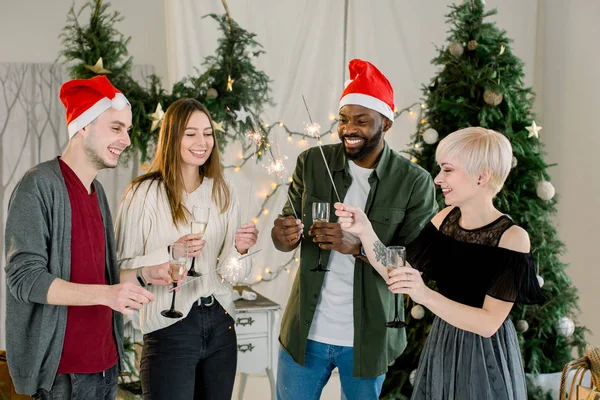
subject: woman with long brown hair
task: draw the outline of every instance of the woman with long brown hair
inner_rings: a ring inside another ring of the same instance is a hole
[[[179,99],[168,107],[162,123],[156,154],[147,173],[133,180],[122,202],[117,220],[117,256],[121,269],[137,269],[140,285],[147,285],[144,266],[169,262],[169,246],[179,243],[185,246],[189,258],[194,260],[193,269],[202,276],[179,290],[174,308],[182,314],[182,318],[169,318],[160,314],[171,306],[171,294],[168,286],[147,286],[156,296],[156,301],[143,307],[135,316],[133,321],[145,335],[141,364],[141,380],[145,399],[231,399],[237,360],[237,348],[233,317],[235,310],[230,282],[238,282],[248,274],[251,268],[248,258],[238,261],[240,256],[256,243],[258,232],[253,222],[240,225],[239,203],[233,187],[224,178],[217,141],[213,131],[213,122],[207,109],[195,99]],[[210,214],[204,234],[190,234],[193,206],[210,207]]]

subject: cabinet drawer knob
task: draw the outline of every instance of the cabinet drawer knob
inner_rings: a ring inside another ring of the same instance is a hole
[[[242,317],[237,319],[236,325],[244,326],[249,325],[247,326],[251,326],[255,321],[252,317]]]
[[[250,352],[256,347],[251,343],[247,343],[249,344],[240,344],[236,347],[238,347],[238,352],[240,352],[244,353],[248,351]]]

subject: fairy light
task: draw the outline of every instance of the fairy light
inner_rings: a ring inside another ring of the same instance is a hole
[[[329,114],[329,119],[330,121],[334,121],[336,118],[336,116],[332,113]]]
[[[257,278],[257,279],[259,282],[263,280],[263,279],[262,275],[258,275]]]
[[[293,139],[291,134],[289,135],[288,136],[287,140],[290,141],[294,140]]]
[[[235,172],[239,172],[240,171],[240,167],[238,166],[237,165],[234,169]]]
[[[424,118],[420,120],[420,124],[423,125],[425,125],[427,121],[426,122],[426,118],[425,120]]]
[[[273,182],[271,185],[271,186],[273,190],[277,188],[277,184]]]
[[[413,163],[417,163],[418,161],[416,157],[412,157],[411,160]]]
[[[425,109],[426,107],[427,106],[423,103],[420,104],[421,109]]]
[[[265,268],[265,273],[267,274],[271,274],[271,272],[269,268]]]
[[[280,127],[283,127],[284,125],[283,121],[282,123],[281,121],[279,124]]]
[[[258,218],[254,217],[253,219],[252,217],[252,222],[256,224],[257,222],[258,224]]]
[[[263,212],[264,215],[268,215],[269,214],[269,210],[268,209],[264,209]]]
[[[291,176],[288,180],[289,183],[292,183],[293,182],[293,178]]]

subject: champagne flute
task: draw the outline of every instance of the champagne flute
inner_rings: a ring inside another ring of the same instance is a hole
[[[325,202],[316,202],[312,204],[312,211],[313,223],[328,223],[330,215],[330,204]],[[318,247],[318,263],[317,267],[309,270],[315,272],[325,272],[330,271],[324,267],[321,262],[321,249],[322,248]]]
[[[176,288],[178,281],[182,279],[186,271],[187,257],[187,250],[186,246],[180,243],[173,243],[170,247],[170,253],[169,272],[173,281],[173,288]],[[180,318],[184,315],[180,312],[175,310],[175,300],[176,292],[174,289],[170,309],[161,311],[161,315],[168,318]]]
[[[406,255],[406,248],[402,246],[389,246],[386,250],[386,266],[389,274],[391,270],[405,265]],[[402,328],[408,326],[404,321],[400,320],[399,315],[399,305],[398,307],[399,295],[394,293],[394,300],[395,312],[393,321],[386,322],[386,326],[390,328]]]
[[[207,226],[210,213],[210,208],[205,206],[193,206],[192,212],[191,231],[192,234],[201,234],[204,236]],[[191,265],[188,274],[191,277],[197,277],[202,275],[195,271],[195,257],[193,257],[191,261]]]

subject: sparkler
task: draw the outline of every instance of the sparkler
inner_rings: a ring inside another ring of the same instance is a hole
[[[305,129],[306,133],[316,138],[318,146],[320,150],[324,163],[332,184],[337,199],[341,204],[341,200],[334,182],[332,174],[329,167],[321,145],[320,134],[319,136],[320,130],[320,125],[313,123],[311,115],[309,110],[304,96],[302,95],[303,101],[310,120],[310,125],[307,125]]]

